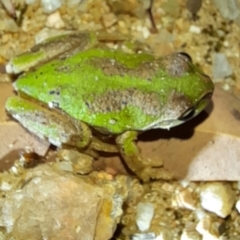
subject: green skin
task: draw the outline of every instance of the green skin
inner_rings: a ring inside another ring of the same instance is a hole
[[[19,96],[9,98],[6,104],[6,109],[27,129],[42,138],[46,138],[53,144],[59,146],[68,145],[79,148],[89,154],[98,151],[114,152],[119,151],[131,170],[144,181],[155,179],[171,179],[172,175],[163,168],[155,168],[162,166],[161,160],[156,161],[143,159],[135,143],[138,133],[151,129],[158,128],[168,129],[184,122],[195,116],[203,110],[210,101],[214,86],[210,78],[194,65],[189,58],[179,52],[159,59],[149,53],[131,54],[118,50],[111,50],[100,44],[101,37],[88,33],[78,33],[70,35],[53,38],[40,45],[35,46],[32,50],[12,60],[7,69],[13,68],[15,72],[19,72],[26,68],[36,67],[22,74],[14,84],[15,89],[19,92]],[[93,128],[97,136],[108,135],[114,136],[116,140],[116,146],[105,143],[98,137],[92,135]]]

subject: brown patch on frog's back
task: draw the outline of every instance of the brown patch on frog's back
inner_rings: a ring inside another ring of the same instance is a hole
[[[135,78],[144,79],[150,81],[154,78],[157,72],[160,67],[160,65],[158,61],[147,61],[143,62],[138,66],[134,68],[127,67],[127,66],[119,62],[115,59],[103,58],[96,58],[89,60],[90,64],[96,68],[101,69],[103,73],[107,76],[120,76],[122,77],[127,76]]]
[[[98,113],[104,113],[119,112],[124,109],[130,106],[140,109],[144,114],[151,115],[160,115],[162,107],[159,100],[159,96],[153,92],[147,92],[145,93],[139,90],[131,88],[133,89],[117,90],[108,90],[105,94],[99,95],[90,94],[92,95],[88,95],[83,99],[92,99],[85,102],[86,105],[91,112]]]

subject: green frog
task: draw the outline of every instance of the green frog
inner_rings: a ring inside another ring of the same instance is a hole
[[[215,87],[210,78],[194,65],[190,57],[184,53],[175,53],[162,57],[157,57],[148,52],[139,52],[129,53],[119,49],[112,49],[106,46],[96,34],[87,32],[79,32],[51,38],[35,46],[29,51],[14,58],[6,65],[7,73],[16,74],[23,72],[13,84],[19,95],[7,99],[6,108],[9,113],[31,132],[40,137],[59,147],[68,146],[76,148],[92,156],[96,156],[96,152],[102,151],[109,152],[119,152],[129,168],[143,181],[148,181],[152,179],[172,179],[172,174],[162,167],[162,160],[144,159],[141,155],[140,150],[136,144],[138,134],[151,129],[169,129],[185,122],[199,114],[208,105]],[[116,143],[112,144],[105,141],[110,135]]]

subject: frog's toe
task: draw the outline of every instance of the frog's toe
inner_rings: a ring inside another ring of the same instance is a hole
[[[147,168],[142,169],[141,171],[137,172],[136,173],[140,179],[146,182],[150,181],[151,179],[155,180],[159,179],[164,180],[173,180],[174,177],[172,173],[167,170],[163,168],[145,167]]]

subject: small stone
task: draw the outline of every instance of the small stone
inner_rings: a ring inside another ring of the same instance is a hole
[[[176,195],[176,200],[178,204],[179,207],[182,208],[183,208],[191,210],[195,210],[196,209],[195,204],[196,206],[196,201],[194,200],[191,192],[186,189],[183,189],[185,190],[178,192],[180,193]]]
[[[162,189],[167,192],[173,192],[174,190],[174,186],[173,185],[168,183],[164,183],[162,186]]]
[[[180,240],[201,240],[201,236],[195,231],[188,231],[184,230],[181,236]]]
[[[213,76],[214,80],[224,79],[225,78],[231,75],[232,75],[232,69],[229,63],[225,54],[221,53],[214,53],[213,58],[213,68],[212,66]]]
[[[109,14],[104,14],[102,18],[104,26],[107,28],[113,25],[117,22],[117,17],[112,13],[107,13]]]
[[[78,174],[85,174],[89,173],[93,171],[93,165],[92,167],[93,162],[93,158],[90,156],[79,152],[74,150],[64,149],[60,150],[58,153],[60,159],[64,161],[56,164],[59,164],[60,170],[62,166],[64,168],[61,170],[71,171]],[[66,162],[65,165],[63,162]]]
[[[200,34],[201,32],[201,28],[199,26],[191,25],[189,29],[189,32],[192,33]]]
[[[227,1],[213,0],[214,5],[216,6],[221,13],[223,17],[227,19],[232,20],[236,19],[240,15],[239,4],[238,0],[229,0]]]
[[[137,206],[137,210],[136,223],[140,231],[147,231],[149,229],[154,213],[154,208],[153,204],[149,203],[142,203],[140,202]]]
[[[185,179],[184,179],[179,182],[183,188],[187,188],[189,186],[190,182],[189,180]]]
[[[202,208],[199,208],[195,210],[195,214],[198,220],[200,220],[204,218],[207,214]]]
[[[210,183],[204,184],[200,191],[200,199],[202,207],[207,210],[216,214],[220,217],[224,218],[230,214],[232,208],[235,201],[235,194],[234,192],[229,185],[218,182],[212,182],[214,183]]]
[[[236,206],[235,204],[237,210],[239,213],[240,215],[240,199],[236,202]]]
[[[19,28],[14,20],[15,19],[9,18],[2,18],[4,19],[0,19],[0,31],[3,32],[3,31],[10,32],[19,32],[20,30],[20,28]]]
[[[46,23],[46,26],[51,28],[60,29],[65,27],[65,24],[61,17],[59,12],[57,12],[59,11],[55,12],[48,16]]]
[[[60,8],[62,4],[65,1],[63,0],[41,0],[42,6],[45,13],[51,13],[55,11]]]
[[[157,236],[156,236],[155,240],[172,240],[173,239],[173,235],[172,235],[171,231],[170,231],[166,229],[162,230],[161,233]]]
[[[130,239],[133,240],[147,240],[145,239],[150,240],[156,240],[155,235],[155,233],[135,233],[137,234],[133,234]]]
[[[197,231],[201,234],[203,238],[201,239],[208,240],[220,240],[219,237],[220,234],[219,234],[217,226],[209,216],[207,216],[201,220],[200,221],[197,225],[196,228]]]

